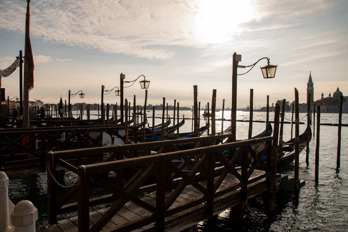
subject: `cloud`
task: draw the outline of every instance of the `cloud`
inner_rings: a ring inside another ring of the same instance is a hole
[[[194,4],[183,1],[173,1],[169,0],[157,1],[152,0],[148,1],[137,1],[133,0],[125,1],[89,0],[84,1],[62,0],[54,1],[31,1],[31,35],[44,38],[45,40],[70,46],[79,46],[85,48],[93,48],[106,53],[123,54],[145,58],[154,59],[168,59],[175,54],[162,47],[180,44],[187,44],[186,38],[190,35],[189,29],[186,25],[190,25],[193,16]],[[21,1],[12,1],[8,0],[1,4],[6,8],[6,12],[0,15],[0,28],[24,32],[25,10],[26,4]]]
[[[34,57],[35,65],[39,64],[43,64],[57,62],[68,62],[72,60],[70,59],[61,59],[49,56],[41,55],[35,55]]]
[[[148,59],[168,60],[175,56],[176,52],[170,48],[176,46],[208,48],[207,44],[202,40],[197,39],[195,33],[195,25],[198,18],[203,18],[202,5],[210,1],[197,0],[193,1],[187,0],[148,0],[144,1],[136,0],[121,0],[117,1],[107,0],[86,0],[82,1],[70,0],[57,0],[53,1],[31,1],[31,36],[42,38],[47,41],[70,46],[78,46],[84,48],[97,50],[109,54],[123,54]],[[249,3],[258,10],[257,15],[250,18],[252,20],[249,24],[247,19],[243,19],[243,28],[238,30],[238,34],[247,29],[251,34],[256,31],[266,31],[289,27],[299,24],[299,16],[311,14],[330,7],[326,0],[294,0],[277,1],[265,0],[254,0]],[[25,1],[17,0],[3,0],[2,5],[6,10],[0,14],[0,28],[24,33],[24,28],[26,5]],[[202,34],[207,36],[214,34],[214,28],[224,28],[219,32],[223,35],[229,34],[229,41],[237,35],[231,31],[231,20],[225,20],[221,25],[210,21],[216,18],[229,19],[231,18],[217,15],[208,19],[212,25],[211,30]],[[223,4],[216,9],[224,9],[223,3],[234,12],[243,5],[234,6],[228,1],[218,0],[215,4]],[[231,11],[225,10],[220,14]],[[227,48],[219,48],[225,50]]]

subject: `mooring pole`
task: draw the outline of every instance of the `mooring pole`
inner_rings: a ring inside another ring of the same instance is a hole
[[[221,133],[223,133],[224,129],[224,113],[225,103],[225,99],[223,99],[222,110],[221,126]]]
[[[268,208],[269,212],[274,212],[275,210],[276,195],[277,189],[276,190],[277,177],[276,179],[277,174],[278,154],[279,151],[278,146],[279,121],[279,116],[280,108],[279,104],[276,104],[275,108],[274,121],[274,129],[272,147],[271,155],[268,156],[267,159],[269,170],[267,181],[268,193],[269,198],[268,199]]]
[[[269,95],[267,95],[267,103],[266,107],[267,105],[266,109],[267,107],[266,118],[266,132],[268,128],[269,118]]]
[[[89,122],[90,118],[90,104],[88,104],[86,108],[87,119]]]
[[[153,111],[152,116],[153,114],[152,121],[152,139],[154,139],[154,135],[155,121],[155,106],[153,106]]]
[[[162,119],[161,134],[161,140],[165,139],[164,138],[164,125],[165,111],[165,97],[163,97],[163,101],[162,114]]]
[[[232,60],[232,97],[231,116],[231,124],[232,132],[231,130],[232,137],[232,141],[235,141],[236,139],[236,127],[237,107],[237,74],[238,64],[240,60],[241,62],[241,56],[236,54],[236,51],[233,55]]]
[[[249,113],[249,126],[248,135],[248,139],[251,139],[252,135],[253,121],[253,89],[250,89],[250,98]]]
[[[317,108],[317,128],[316,143],[315,160],[315,184],[317,185],[319,181],[319,156],[320,138],[320,105],[318,105]]]
[[[128,101],[129,100],[125,99],[125,122],[124,126],[125,130],[125,144],[128,144],[129,142],[128,126]]]
[[[298,193],[300,185],[299,187],[299,96],[298,91],[295,87],[295,169],[294,173],[295,183],[294,187],[295,189],[295,193]]]
[[[282,102],[281,118],[280,130],[279,139],[279,146],[282,147],[283,139],[283,128],[284,124],[285,110],[285,104],[286,100],[284,98]]]
[[[179,102],[177,102],[177,123],[179,123]],[[177,139],[179,136],[179,128],[181,127],[178,127],[177,130]],[[183,116],[183,121],[184,119],[184,114]]]
[[[194,116],[193,114],[194,120],[194,136],[197,137],[198,137],[198,108],[197,110],[198,102],[198,86],[196,85],[193,86],[194,90]]]
[[[145,93],[144,108],[143,123],[143,140],[145,143],[145,133],[146,135],[145,131],[146,117],[147,119],[146,115],[147,99],[148,95],[148,91],[146,88]]]
[[[121,73],[120,76],[120,114],[121,122],[122,126],[124,122],[124,101],[123,103],[124,99],[124,84],[125,74]],[[135,118],[134,119],[135,121]]]
[[[313,107],[313,136],[315,136],[315,127],[316,123],[315,122],[315,117],[316,109],[317,108]]]
[[[296,104],[292,104],[292,108],[291,121],[291,140],[293,137],[293,126],[294,112],[294,105]]]
[[[311,103],[311,95],[312,94],[308,93],[307,100],[307,127],[310,127],[311,125],[311,109],[310,111]],[[306,164],[308,168],[309,165],[309,146],[310,134],[308,133],[307,132],[306,149]]]
[[[210,120],[210,106],[208,101],[207,106],[207,115],[208,113],[207,118],[208,124],[211,125]],[[210,128],[209,126],[207,131],[208,137],[210,134]]]
[[[214,135],[216,134],[216,120],[215,122],[216,118],[215,116],[216,106],[216,98],[217,90],[215,89],[213,89],[212,102],[212,120],[211,118],[212,125],[212,129],[211,134]]]
[[[176,99],[174,99],[173,115],[173,125],[175,125],[176,115]]]
[[[339,171],[340,166],[341,146],[341,135],[342,119],[342,110],[343,100],[343,96],[340,96],[339,114],[339,118],[338,133],[338,137],[337,154],[337,164],[336,171]]]
[[[136,95],[133,95],[133,116],[134,124],[137,124],[138,123],[137,112],[136,97]]]
[[[19,88],[20,104],[20,111],[19,115],[23,115],[23,54],[21,49],[19,52],[19,63],[20,61],[19,70]]]

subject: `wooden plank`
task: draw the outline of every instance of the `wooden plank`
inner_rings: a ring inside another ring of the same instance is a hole
[[[72,232],[74,231],[78,231],[78,227],[68,219],[64,219],[66,220],[61,221],[57,224],[58,226],[59,227],[60,227],[62,231]]]
[[[186,185],[170,207],[170,210],[180,206],[183,210],[165,218],[165,231],[176,231],[187,228],[192,225],[194,225],[200,221],[205,219],[207,212],[204,204],[192,205],[189,209],[181,206],[186,205],[203,197],[204,194],[191,185]],[[139,206],[133,202],[127,202],[119,212],[103,227],[101,231],[108,231],[117,229],[124,230],[127,228],[132,228],[133,223],[139,223],[143,218],[147,218],[152,216],[151,212]],[[214,198],[213,213],[215,215],[228,208],[239,203],[242,198],[240,189],[236,189],[232,191],[227,191],[222,195]],[[48,231],[77,231],[77,217],[66,219],[51,227]],[[249,183],[247,187],[247,198],[255,196],[267,190],[266,187],[265,177],[252,183]],[[232,174],[228,173],[224,179],[218,189],[217,192],[230,188],[239,184],[239,180]],[[101,209],[94,212],[91,212],[89,217],[90,219],[89,228],[95,223],[105,214],[108,209]],[[257,179],[265,174],[265,171],[258,170],[254,170],[248,181]],[[140,199],[154,206],[156,201],[155,195],[148,195]],[[155,223],[151,223],[133,231],[141,231],[155,229]],[[166,199],[168,199],[173,192],[166,192]],[[199,182],[200,185],[204,186],[203,182]],[[218,177],[213,180],[216,181]]]
[[[115,215],[114,215],[110,221],[111,222],[115,224],[116,225],[120,225],[124,223],[128,222],[126,219],[117,214]],[[104,215],[107,211],[110,208],[108,208],[99,210],[98,211],[99,214]]]

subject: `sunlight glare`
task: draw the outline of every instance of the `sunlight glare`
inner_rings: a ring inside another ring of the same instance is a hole
[[[241,23],[248,22],[258,17],[255,9],[252,3],[253,0],[214,0],[216,1],[208,0],[199,0],[197,4],[198,5],[198,9],[193,27],[193,33],[196,39],[204,43],[208,43],[217,44],[226,42],[231,39],[233,35],[242,31]]]

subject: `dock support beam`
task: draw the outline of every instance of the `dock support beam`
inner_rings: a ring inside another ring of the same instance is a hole
[[[277,178],[276,180],[277,172],[278,152],[279,152],[278,145],[279,123],[279,118],[280,108],[279,104],[276,104],[275,112],[274,117],[274,130],[273,134],[272,151],[270,152],[270,156],[268,156],[267,161],[269,165],[268,166],[269,168],[267,177],[268,177],[267,183],[268,191],[268,211],[272,213],[273,212],[275,211],[276,191],[276,184]]]

